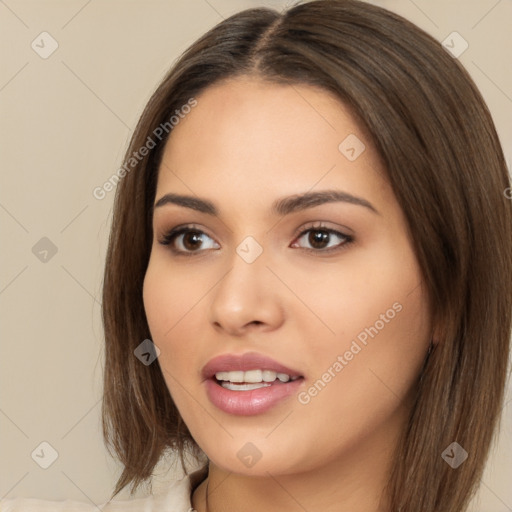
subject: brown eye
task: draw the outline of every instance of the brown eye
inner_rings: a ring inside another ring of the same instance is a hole
[[[314,249],[322,249],[326,247],[326,245],[329,241],[331,235],[327,231],[321,230],[311,230],[308,237],[308,241]]]
[[[182,243],[185,249],[192,251],[196,249],[201,246],[202,240],[202,236],[200,232],[194,231],[189,231],[183,235]]]
[[[220,246],[210,237],[205,233],[200,230],[189,227],[182,227],[173,229],[163,236],[163,238],[158,242],[162,245],[169,245],[171,250],[176,254],[191,255],[194,253],[199,253],[206,249],[218,249]]]
[[[313,227],[303,231],[292,245],[294,247],[302,247],[307,250],[326,253],[331,251],[335,251],[342,248],[352,242],[353,238],[338,231],[328,228]],[[307,245],[304,246],[304,241]],[[302,244],[299,243],[303,240]]]

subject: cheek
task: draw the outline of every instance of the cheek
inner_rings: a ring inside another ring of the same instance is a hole
[[[302,419],[302,428],[314,434],[322,432],[326,440],[318,442],[318,451],[327,450],[334,459],[348,446],[357,446],[371,433],[378,432],[383,436],[400,428],[407,416],[410,402],[428,345],[427,320],[421,289],[419,288],[409,295],[402,296],[400,301],[391,302],[398,296],[392,292],[379,303],[373,300],[368,303],[365,320],[355,309],[352,317],[339,318],[337,335],[321,336],[310,355],[309,382],[303,393],[297,396],[297,411]]]
[[[344,265],[320,266],[310,273],[316,277],[309,277],[296,288],[298,295],[307,298],[310,310],[316,314],[296,315],[301,323],[300,330],[308,334],[304,348],[305,354],[312,348],[306,344],[314,340],[314,358],[309,358],[310,381],[314,383],[319,379],[318,391],[312,390],[312,394],[318,393],[318,407],[323,401],[326,408],[338,402],[340,410],[349,410],[348,402],[359,412],[364,404],[374,404],[377,410],[380,404],[402,399],[409,391],[420,370],[430,339],[428,304],[426,290],[421,281],[421,273],[411,249],[405,244],[398,250],[391,245],[365,254],[361,251],[353,258],[344,258]]]
[[[323,365],[317,366],[313,374],[311,394],[316,394],[314,407],[324,411],[329,411],[333,420],[337,420],[347,427],[345,431],[354,432],[363,427],[370,430],[384,420],[393,416],[410,397],[420,372],[429,343],[428,328],[428,319],[421,290],[419,289],[412,294],[397,301],[389,309],[375,307],[376,314],[371,315],[365,323],[350,323],[350,335],[337,337],[337,342],[329,346],[325,345],[322,356]],[[313,428],[322,428],[321,421],[313,419],[317,425]],[[335,377],[328,375],[329,370]],[[330,378],[329,384],[323,384]]]
[[[337,261],[309,262],[296,266],[283,264],[279,270],[283,281],[289,284],[295,295],[289,297],[290,312],[293,322],[301,323],[301,330],[320,340],[324,340],[322,346],[338,349],[343,349],[346,343],[359,335],[364,340],[366,329],[377,323],[378,330],[390,333],[400,325],[400,333],[403,329],[421,332],[425,325],[417,325],[417,315],[425,316],[424,308],[424,298],[415,296],[416,288],[421,284],[421,274],[413,252],[407,244],[393,245],[387,238],[380,244],[374,244],[371,249],[360,248],[349,250]],[[412,317],[412,324],[408,325],[403,319]],[[285,289],[282,295],[287,298],[288,294]],[[402,321],[394,322],[399,316]]]
[[[161,352],[158,359],[164,378],[173,397],[181,392],[179,383],[193,382],[197,378],[197,358],[201,351],[201,341],[204,337],[204,326],[205,316],[202,307],[209,291],[216,282],[204,272],[187,270],[173,266],[166,254],[157,253],[151,255],[143,285],[143,299],[146,316],[151,335],[151,339]],[[196,373],[192,372],[191,368],[196,369]]]
[[[170,259],[160,254],[151,256],[143,284],[143,298],[146,315],[152,336],[157,340],[165,344],[173,338],[172,334],[182,322],[186,322],[188,316],[208,290],[208,284],[199,273],[173,268]]]

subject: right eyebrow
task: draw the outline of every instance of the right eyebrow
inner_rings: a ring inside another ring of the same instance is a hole
[[[197,198],[192,196],[169,193],[163,196],[155,203],[154,208],[158,208],[168,204],[174,204],[214,216],[218,215],[218,210],[212,202],[205,199]]]

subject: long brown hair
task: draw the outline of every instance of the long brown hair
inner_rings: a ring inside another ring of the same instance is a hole
[[[511,186],[504,157],[489,111],[468,73],[435,39],[393,12],[355,0],[318,0],[295,6],[284,13],[262,8],[246,10],[223,21],[194,43],[171,69],[149,101],[139,121],[126,154],[122,176],[116,190],[113,220],[104,274],[103,305],[105,352],[103,430],[108,450],[111,446],[124,467],[112,497],[131,482],[133,491],[151,476],[156,464],[167,450],[177,452],[186,473],[182,455],[189,449],[196,457],[204,456],[190,434],[168,392],[158,361],[146,367],[134,355],[134,349],[150,335],[142,301],[142,287],[152,244],[152,213],[157,175],[171,116],[212,84],[244,74],[277,83],[316,85],[338,96],[366,128],[386,167],[388,178],[406,218],[430,300],[433,321],[442,326],[442,334],[429,357],[417,385],[414,403],[397,449],[387,491],[392,511],[464,511],[482,474],[502,408],[512,319],[512,204],[504,191]],[[453,442],[459,443],[470,456],[455,470],[440,455]],[[139,162],[130,160],[150,139],[154,146]]]

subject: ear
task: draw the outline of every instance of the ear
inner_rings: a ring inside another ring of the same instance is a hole
[[[442,321],[437,321],[433,327],[432,328],[431,334],[431,338],[433,345],[437,345],[441,343],[446,337],[446,331],[445,326]]]

